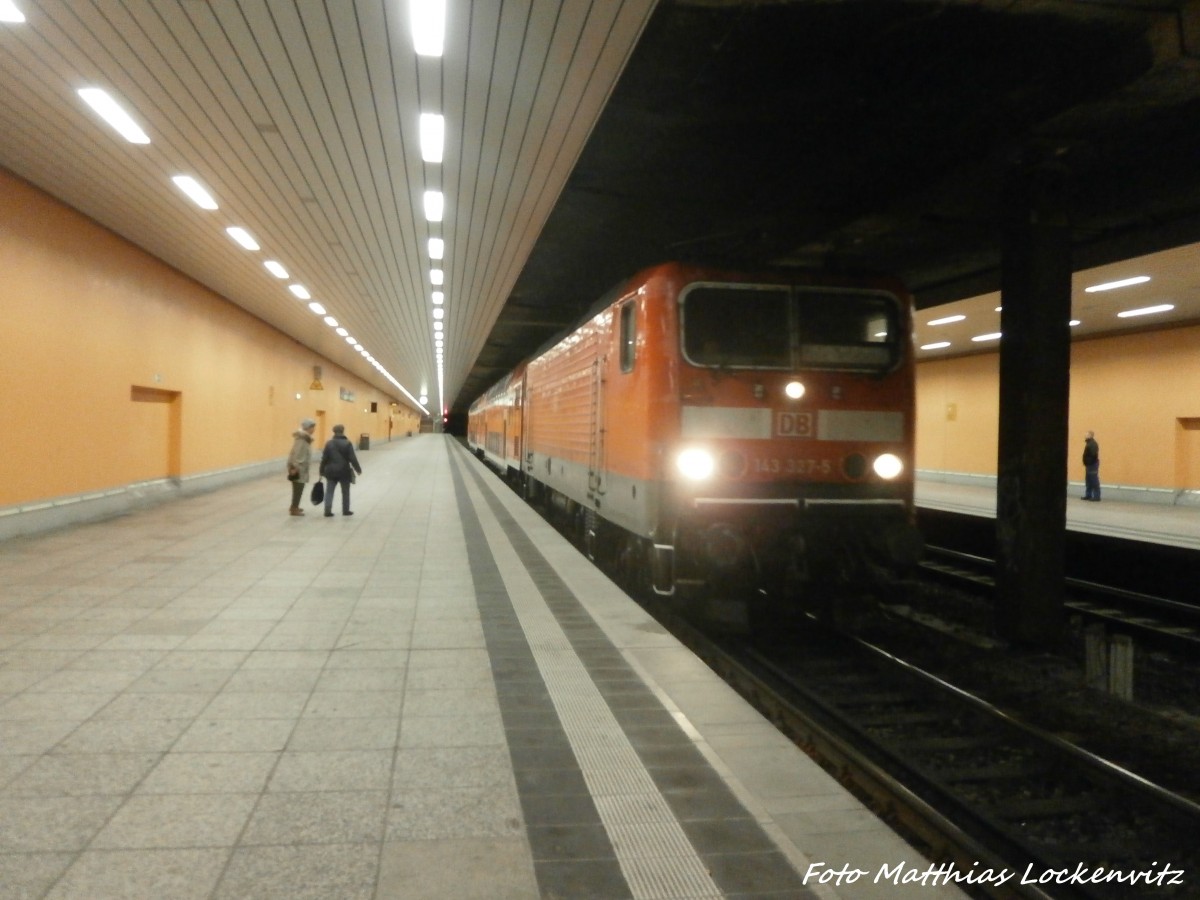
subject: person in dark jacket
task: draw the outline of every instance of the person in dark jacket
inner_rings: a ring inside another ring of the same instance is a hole
[[[342,503],[342,515],[347,516],[353,515],[350,509],[350,486],[354,479],[354,473],[362,474],[362,469],[358,461],[353,444],[344,434],[344,426],[339,424],[333,427],[333,436],[324,446],[319,469],[320,475],[326,479],[326,491],[324,501],[324,516],[332,517],[333,494],[335,485],[341,485]]]
[[[313,433],[316,422],[308,417],[301,421],[299,429],[293,433],[293,446],[287,460],[287,476],[292,485],[291,505],[288,512],[294,516],[304,516],[304,510],[299,506],[305,487],[309,480],[312,450]]]
[[[1098,443],[1094,437],[1094,432],[1087,431],[1082,460],[1085,470],[1085,493],[1082,499],[1097,502],[1101,501],[1101,492],[1099,476],[1099,468],[1100,464]]]

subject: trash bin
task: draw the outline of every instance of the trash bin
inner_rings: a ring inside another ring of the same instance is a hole
[[[369,450],[370,446],[370,436],[367,432],[360,435],[358,450]]]

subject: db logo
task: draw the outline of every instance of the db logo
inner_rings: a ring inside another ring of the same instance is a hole
[[[810,438],[814,436],[813,413],[779,412],[776,417],[776,437]]]

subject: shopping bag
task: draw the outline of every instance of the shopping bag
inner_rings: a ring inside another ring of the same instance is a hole
[[[311,492],[311,501],[313,505],[318,505],[322,503],[324,499],[324,483],[320,479],[314,482]]]

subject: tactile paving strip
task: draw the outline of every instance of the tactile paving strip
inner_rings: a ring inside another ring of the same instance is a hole
[[[597,803],[598,811],[632,895],[639,900],[692,897],[697,898],[723,896],[640,759],[537,587],[497,523],[479,520],[498,565],[510,599],[592,797],[621,799],[621,806]],[[639,808],[650,812],[649,818],[629,822]]]

